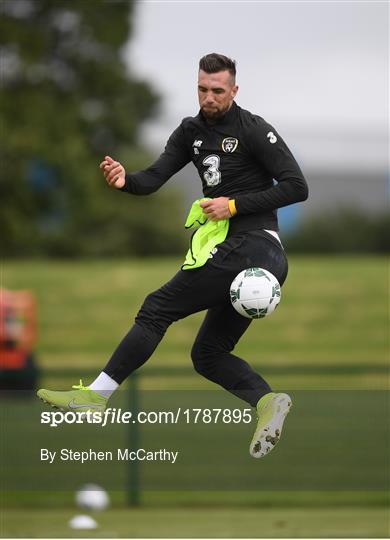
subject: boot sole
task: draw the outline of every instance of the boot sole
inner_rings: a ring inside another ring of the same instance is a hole
[[[291,408],[292,404],[290,396],[281,392],[275,396],[273,400],[273,406],[276,411],[269,422],[264,426],[257,428],[250,446],[250,455],[255,458],[261,458],[268,454],[276,445],[279,442],[283,426],[284,421]]]

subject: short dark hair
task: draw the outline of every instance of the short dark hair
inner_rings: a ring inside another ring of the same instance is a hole
[[[216,73],[227,70],[235,80],[236,72],[236,62],[229,58],[224,55],[216,53],[212,53],[204,56],[200,59],[199,64],[199,68],[207,73]]]

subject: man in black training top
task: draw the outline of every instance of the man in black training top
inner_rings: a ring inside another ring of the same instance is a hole
[[[278,235],[277,209],[307,199],[308,189],[303,174],[287,146],[275,129],[262,118],[239,107],[234,100],[237,93],[235,61],[214,52],[203,57],[199,64],[198,92],[200,111],[197,116],[185,118],[170,137],[163,153],[151,166],[143,171],[127,174],[120,163],[106,156],[100,166],[108,185],[133,195],[145,195],[156,191],[191,160],[198,171],[206,200],[198,202],[198,210],[208,224],[229,219],[227,236],[208,253],[206,262],[198,262],[194,253],[193,266],[184,267],[166,284],[146,297],[133,326],[114,352],[106,367],[89,387],[79,386],[69,392],[38,391],[39,398],[61,409],[103,411],[110,396],[128,375],[145,363],[154,351],[171,323],[199,311],[208,310],[193,346],[191,356],[196,371],[257,408],[258,422],[250,447],[251,456],[261,457],[271,450],[279,439],[284,420],[291,404],[290,396],[272,392],[267,382],[242,359],[232,354],[233,349],[252,321],[238,314],[232,306],[229,297],[229,288],[236,275],[246,268],[259,267],[270,271],[282,286],[287,276],[287,259]]]

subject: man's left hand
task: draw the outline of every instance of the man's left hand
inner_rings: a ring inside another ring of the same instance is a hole
[[[224,219],[228,219],[232,216],[229,209],[229,197],[218,197],[216,198],[200,202],[200,206],[203,208],[203,212],[209,220],[216,221]]]

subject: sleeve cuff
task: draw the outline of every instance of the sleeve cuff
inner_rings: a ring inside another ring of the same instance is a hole
[[[130,182],[128,176],[130,175],[126,174],[125,175],[125,183],[123,187],[118,190],[119,191],[127,192],[130,193],[129,189],[128,188]]]

